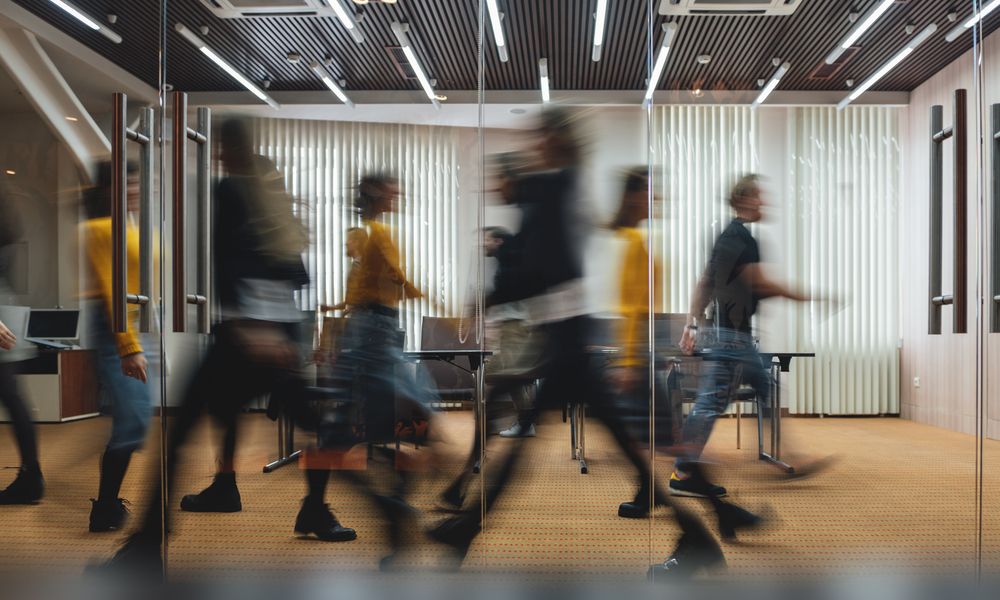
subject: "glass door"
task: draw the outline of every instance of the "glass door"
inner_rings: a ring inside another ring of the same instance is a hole
[[[76,575],[90,563],[111,557],[125,536],[141,528],[154,484],[159,481],[164,376],[161,242],[163,112],[162,15],[166,2],[120,3],[109,11],[107,3],[77,0],[62,2],[11,2],[0,19],[0,95],[0,118],[3,122],[0,230],[4,230],[1,315],[8,341],[1,355],[4,412],[2,462],[9,467],[0,486],[0,538],[8,551],[2,560],[6,574]],[[155,510],[148,528],[159,536],[162,525]]]

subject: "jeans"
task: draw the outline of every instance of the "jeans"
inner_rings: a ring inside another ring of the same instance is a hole
[[[145,439],[149,426],[152,411],[150,390],[156,379],[150,376],[147,383],[123,374],[116,340],[111,330],[106,307],[102,302],[93,302],[88,309],[91,318],[86,345],[96,352],[98,376],[101,385],[110,400],[110,407],[112,418],[111,434],[107,447],[112,450],[134,450],[139,448]],[[155,365],[149,364],[148,374],[152,375]]]
[[[759,407],[768,406],[772,379],[756,349],[751,334],[728,329],[719,329],[717,340],[708,348],[709,352],[702,364],[697,399],[683,427],[682,440],[683,453],[677,458],[677,467],[682,468],[684,462],[693,462],[699,459],[714,426],[717,417],[727,409],[737,388],[742,384],[749,385],[755,390]]]

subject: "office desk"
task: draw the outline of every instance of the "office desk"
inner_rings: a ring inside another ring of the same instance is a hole
[[[425,360],[436,360],[446,362],[460,369],[469,373],[474,377],[476,390],[475,397],[473,402],[476,442],[480,440],[485,430],[485,396],[483,389],[482,367],[489,358],[494,355],[493,351],[471,348],[469,349],[426,350],[404,352],[404,358],[418,362]],[[472,467],[473,473],[479,473],[481,469],[481,460],[477,457]],[[469,368],[467,369],[456,362],[459,358],[467,358],[469,362]],[[482,445],[478,443],[473,443],[473,452]]]
[[[476,349],[460,349],[456,350],[433,350],[407,351],[403,353],[405,359],[414,361],[429,360],[437,360],[447,362],[461,369],[472,373],[476,380],[478,389],[480,379],[478,375],[481,366],[488,357],[492,356],[494,352]],[[263,473],[269,473],[281,467],[296,462],[301,455],[301,450],[294,449],[294,424],[282,410],[278,417],[278,455],[276,459],[266,464],[263,468]],[[483,411],[481,405],[484,401],[481,388],[477,390],[478,398],[473,402],[477,436],[483,425]],[[465,369],[454,361],[465,356],[469,360],[470,369]],[[473,471],[478,473],[480,465],[477,461]],[[314,388],[314,392],[323,392],[322,388]]]
[[[35,356],[18,364],[18,382],[35,422],[65,422],[99,415],[98,389],[96,355],[93,351],[82,349],[51,349],[39,348]]]

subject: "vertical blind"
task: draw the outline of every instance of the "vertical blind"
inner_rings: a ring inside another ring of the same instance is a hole
[[[805,288],[836,295],[839,307],[814,303],[797,307],[790,318],[799,349],[816,352],[817,359],[798,361],[795,383],[798,401],[792,411],[826,414],[879,414],[899,412],[898,366],[898,245],[897,211],[899,206],[901,154],[899,144],[898,109],[882,107],[852,107],[840,112],[833,108],[800,108],[790,111],[790,125],[794,141],[791,165],[794,188],[788,196],[792,251],[787,253],[788,267]]]
[[[402,191],[399,213],[384,216],[387,223],[394,227],[408,278],[424,292],[424,298],[402,304],[401,325],[407,332],[407,348],[417,347],[420,317],[455,314],[459,300],[456,267],[458,257],[456,212],[458,197],[458,153],[457,130],[451,127],[259,118],[254,121],[255,143],[259,153],[273,160],[284,176],[287,188],[297,202],[297,210],[311,234],[305,262],[312,281],[299,297],[302,310],[315,310],[318,304],[333,304],[343,300],[349,262],[344,251],[345,231],[361,222],[351,206],[358,181],[366,173],[391,173],[399,179]]]
[[[730,187],[740,175],[755,171],[757,165],[756,142],[757,138],[756,113],[746,107],[669,105],[654,107],[652,144],[653,184],[661,208],[654,224],[654,246],[662,258],[661,263],[665,270],[660,279],[666,312],[686,312],[696,281],[707,261],[712,243],[729,221],[730,211],[727,199]]]

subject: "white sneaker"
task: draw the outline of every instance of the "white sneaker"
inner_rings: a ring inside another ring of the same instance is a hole
[[[526,430],[523,429],[520,423],[516,423],[508,429],[499,432],[500,437],[509,438],[534,437],[536,434],[534,424],[530,425]]]

